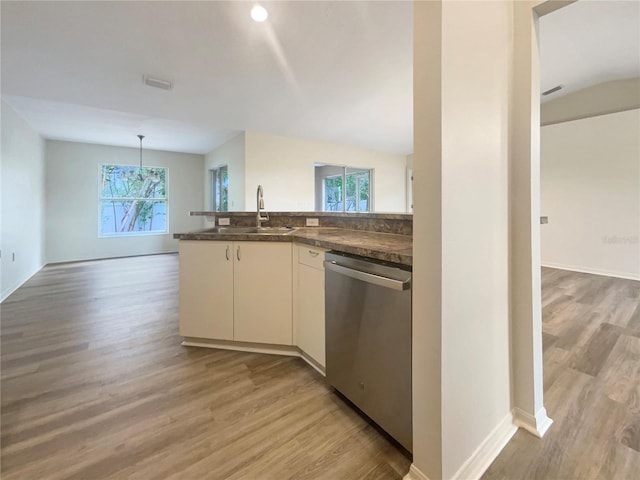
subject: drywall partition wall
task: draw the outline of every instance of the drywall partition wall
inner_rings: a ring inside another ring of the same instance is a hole
[[[541,225],[542,265],[578,271],[640,280],[640,109],[632,110],[546,126],[541,129],[541,214],[549,217],[549,224]]]
[[[1,269],[0,273],[1,285],[1,300],[3,300],[41,268],[44,263],[44,207],[45,183],[44,140],[10,107],[2,101],[1,108],[1,179]]]
[[[541,125],[547,125],[600,115],[636,109],[640,108],[640,77],[604,82],[558,98],[547,101],[540,106]]]
[[[278,211],[315,211],[314,187],[315,183],[314,164],[330,164],[374,169],[374,207],[376,212],[405,212],[405,176],[406,156],[376,151],[355,147],[310,140],[252,132],[246,132],[245,172],[246,176],[245,210],[252,210],[256,200],[256,189],[259,184],[263,185],[265,196],[265,206],[267,210]]]
[[[413,160],[414,182],[413,249],[412,304],[412,344],[413,464],[405,480],[443,479],[442,462],[442,337],[442,163],[441,83],[442,2],[414,2],[414,55],[413,66],[414,74],[414,151]]]
[[[173,240],[173,233],[193,230],[202,227],[202,218],[188,216],[189,210],[198,210],[202,207],[203,191],[203,156],[199,155],[149,150],[143,150],[143,164],[149,166],[168,167],[168,215],[169,225],[167,234],[126,237],[98,238],[99,212],[99,164],[117,164],[136,165],[139,160],[139,149],[48,140],[46,145],[47,180],[46,185],[46,263],[170,252],[177,252],[177,240]]]
[[[508,222],[508,129],[510,54],[512,7],[508,2],[443,2],[442,59],[442,381],[443,477],[474,478],[494,458],[474,458],[477,450],[487,442],[494,443],[506,442],[515,431],[511,424],[510,408],[508,250],[509,235]],[[488,450],[481,455],[497,455],[498,451]],[[470,469],[465,466],[470,458],[476,464]]]
[[[226,165],[228,169],[229,184],[228,191],[228,206],[230,211],[245,211],[245,134],[241,133],[209,153],[205,155],[204,162],[204,202],[203,206],[204,210],[211,210],[211,170]]]
[[[513,56],[509,134],[510,138],[510,269],[512,405],[515,424],[538,436],[543,436],[552,422],[547,416],[543,403],[541,285],[540,258],[540,178],[539,147],[540,115],[540,75],[537,30],[538,15],[546,14],[573,2],[572,0],[554,1],[523,0],[513,3]]]
[[[508,2],[418,2],[414,4],[414,171],[415,193],[414,199],[413,364],[414,463],[408,479],[478,479],[516,430],[511,421],[509,351],[509,224],[508,220],[509,88],[511,49],[512,5]]]

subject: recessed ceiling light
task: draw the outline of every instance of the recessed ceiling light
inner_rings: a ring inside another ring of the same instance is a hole
[[[267,10],[263,7],[259,5],[257,5],[252,8],[251,12],[251,16],[254,21],[259,22],[263,22],[267,19],[268,15],[268,14]]]

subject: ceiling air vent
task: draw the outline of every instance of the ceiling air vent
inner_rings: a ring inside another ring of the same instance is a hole
[[[543,92],[542,91],[542,96],[546,96],[556,92],[562,89],[563,87],[562,85],[558,85],[558,86],[552,88]]]
[[[166,90],[171,90],[172,86],[172,82],[170,81],[155,78],[148,76],[143,76],[143,83],[149,86]]]

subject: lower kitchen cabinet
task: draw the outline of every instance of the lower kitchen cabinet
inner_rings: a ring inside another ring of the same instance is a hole
[[[297,315],[297,345],[303,352],[314,360],[321,366],[325,367],[325,319],[324,272],[323,261],[326,250],[306,245],[296,245],[298,262]]]
[[[181,336],[217,340],[225,340],[284,345],[292,345],[292,243],[276,242],[252,242],[188,241],[182,239],[179,243],[180,280],[179,315]]]
[[[180,240],[179,245],[179,326],[180,336],[212,339],[233,340],[234,318],[234,285],[233,246],[232,242],[216,242]]]
[[[238,341],[288,345],[292,345],[292,244],[281,242],[234,242],[234,340]]]

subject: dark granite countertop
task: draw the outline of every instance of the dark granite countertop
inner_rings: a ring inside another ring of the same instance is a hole
[[[182,240],[233,241],[262,241],[297,242],[327,249],[395,263],[408,266],[412,265],[412,236],[339,228],[312,227],[314,228],[294,228],[291,233],[279,234],[262,233],[258,234],[234,233],[217,233],[206,230],[174,234],[174,238]]]

